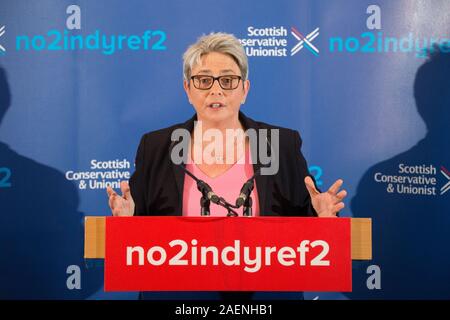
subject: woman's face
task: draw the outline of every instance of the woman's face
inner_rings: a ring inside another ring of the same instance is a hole
[[[190,102],[194,107],[196,111],[198,120],[212,122],[226,122],[230,120],[238,119],[238,115],[241,103],[245,101],[249,88],[249,81],[240,80],[236,89],[228,90],[224,89],[220,86],[218,81],[215,81],[210,89],[204,90],[198,89],[194,86],[193,79],[188,81],[184,80],[184,88]],[[204,75],[216,77],[229,75],[242,76],[239,68],[236,62],[228,55],[216,52],[212,52],[202,56],[200,64],[194,66],[191,72],[191,76]]]

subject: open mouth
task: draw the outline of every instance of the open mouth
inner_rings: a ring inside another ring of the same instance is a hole
[[[214,109],[218,109],[224,107],[225,107],[225,105],[221,103],[212,103],[208,105],[208,107]]]

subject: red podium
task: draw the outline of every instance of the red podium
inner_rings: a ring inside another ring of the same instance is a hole
[[[105,291],[332,291],[351,292],[351,260],[371,260],[371,219],[339,218],[267,217],[132,217],[87,217],[85,221],[85,259],[105,259]]]

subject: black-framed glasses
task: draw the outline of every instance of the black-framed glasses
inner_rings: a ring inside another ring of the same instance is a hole
[[[235,75],[227,75],[216,77],[205,75],[196,75],[191,77],[193,83],[195,88],[202,90],[207,90],[211,88],[216,80],[217,80],[221,88],[225,90],[232,90],[237,88],[242,77]]]

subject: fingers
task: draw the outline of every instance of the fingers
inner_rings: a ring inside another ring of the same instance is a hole
[[[111,210],[113,216],[132,216],[134,213],[135,205],[133,200],[131,194],[128,182],[122,181],[120,185],[120,188],[122,192],[122,196],[116,193],[111,187],[107,187],[106,191],[108,195],[108,203]]]
[[[114,200],[117,194],[116,193],[112,188],[108,186],[106,190],[108,197],[108,202],[109,206],[113,211]]]
[[[341,201],[347,196],[347,192],[346,190],[342,190],[336,194],[337,199],[340,201]]]
[[[108,197],[110,197],[114,194],[116,194],[114,190],[109,186],[108,186],[106,190],[106,191],[108,195]]]
[[[343,209],[345,208],[345,204],[342,202],[338,202],[340,203],[335,204],[333,208],[333,212],[337,213]]]
[[[338,212],[345,208],[345,204],[342,202],[340,202],[338,203],[327,208],[327,209],[317,213],[319,217],[333,217],[333,218],[337,217]]]
[[[338,179],[328,190],[328,192],[333,193],[331,194],[335,195],[339,189],[342,185],[343,184],[343,180],[342,179]]]
[[[304,180],[305,184],[306,187],[311,196],[318,194],[319,192],[316,188],[313,181],[310,176],[306,176]]]
[[[126,206],[125,201],[122,197],[115,193],[109,198],[109,205],[113,216],[121,216],[125,206]]]
[[[109,198],[108,202],[109,206],[112,209],[110,210],[114,210],[117,206],[116,202],[117,196],[117,194],[113,193],[115,194],[112,194]]]
[[[107,187],[108,200],[108,204],[110,208],[113,215],[114,216],[118,216],[120,213],[122,205],[123,207],[122,200],[123,198],[116,193],[111,187]]]
[[[130,199],[131,195],[130,188],[128,182],[124,181],[121,181],[120,186],[122,194],[122,196],[126,199]]]
[[[130,192],[130,188],[128,182],[124,181],[121,181],[120,185],[121,193],[122,191],[122,196],[126,198],[126,196],[131,194]],[[117,194],[112,188],[108,186],[106,190],[109,197],[117,195]]]

